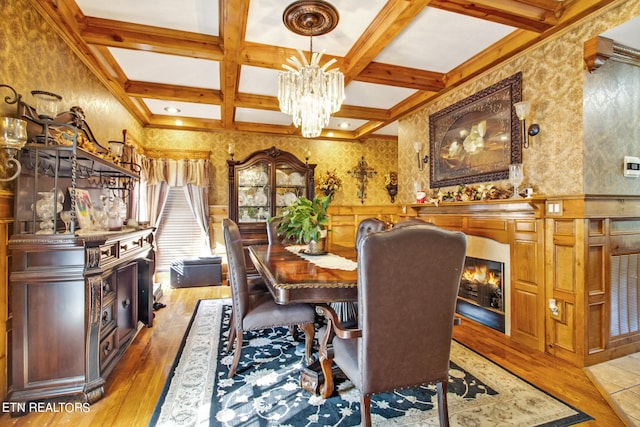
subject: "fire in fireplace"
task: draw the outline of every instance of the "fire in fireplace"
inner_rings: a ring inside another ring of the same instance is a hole
[[[467,256],[459,290],[457,308],[458,313],[498,330],[505,332],[503,288],[504,263],[500,262]]]

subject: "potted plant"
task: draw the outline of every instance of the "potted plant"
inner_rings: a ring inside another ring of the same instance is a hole
[[[324,242],[326,235],[326,229],[329,219],[327,211],[332,196],[316,197],[310,200],[303,196],[297,199],[290,205],[284,208],[279,216],[281,220],[278,230],[278,234],[283,236],[287,239],[294,240],[299,243],[309,244],[308,253],[320,253],[324,252]]]

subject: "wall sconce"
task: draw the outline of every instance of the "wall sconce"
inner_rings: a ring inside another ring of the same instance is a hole
[[[27,121],[18,118],[6,117],[0,117],[0,149],[5,150],[4,160],[6,169],[11,169],[12,167],[16,169],[15,173],[9,178],[0,178],[0,181],[6,182],[17,178],[21,171],[21,164],[15,157],[25,144],[27,140]],[[22,96],[10,86],[1,83],[0,87],[6,87],[13,93],[13,97],[7,95],[4,99],[7,104],[17,104],[17,115],[19,118],[22,105]]]
[[[519,120],[521,121],[522,139],[523,148],[528,149],[530,144],[529,136],[536,136],[540,131],[540,126],[537,124],[531,124],[527,130],[526,123],[526,117],[529,115],[531,107],[531,101],[523,101],[512,104],[514,107]]]
[[[230,156],[230,160],[233,161],[235,152],[234,154],[235,148],[234,150],[234,145],[230,143],[228,146],[228,153]]]
[[[424,169],[424,164],[428,163],[429,157],[425,155],[422,159],[421,153],[422,147],[422,143],[416,140],[413,144],[414,150],[416,153],[417,160],[418,170],[421,171]]]
[[[109,151],[112,157],[118,161],[121,159],[124,151],[124,142],[118,141],[108,141],[109,149]]]
[[[58,109],[61,101],[62,101],[62,97],[54,93],[49,92],[40,90],[31,91],[32,96],[36,99],[36,110],[39,119],[46,119],[51,120],[55,119],[58,113]]]

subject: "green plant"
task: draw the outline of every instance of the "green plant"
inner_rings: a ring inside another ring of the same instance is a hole
[[[316,197],[310,200],[303,196],[298,198],[295,202],[283,209],[282,213],[278,216],[281,220],[278,230],[278,234],[283,236],[288,239],[292,239],[300,243],[308,243],[311,241],[319,241],[329,221],[327,214],[328,207],[332,196]]]

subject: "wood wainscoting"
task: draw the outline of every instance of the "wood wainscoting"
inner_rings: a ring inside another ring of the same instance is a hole
[[[431,205],[411,205],[418,217],[445,228],[460,230],[468,234],[490,238],[510,245],[511,338],[517,342],[568,361],[578,366],[588,366],[635,352],[640,351],[640,210],[640,197],[626,196],[576,196],[486,201],[443,203],[438,207]],[[559,310],[554,313],[548,306],[552,298]]]

